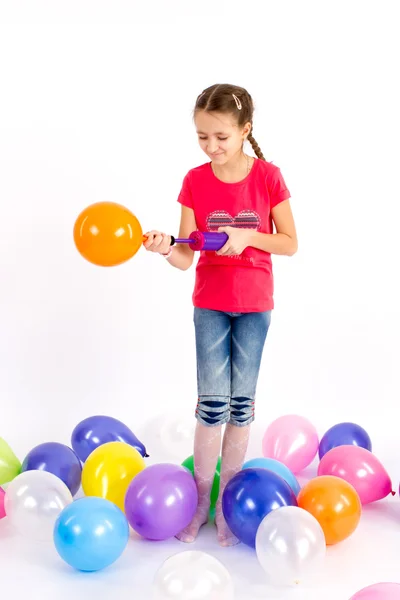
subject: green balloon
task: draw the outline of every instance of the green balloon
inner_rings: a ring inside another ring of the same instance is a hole
[[[20,462],[4,439],[0,437],[0,485],[11,482],[16,476],[20,474],[21,470],[21,464]]]
[[[216,503],[218,499],[220,483],[221,458],[221,457],[219,457],[216,468],[213,484],[210,495],[210,515],[213,516],[215,512]],[[182,465],[190,470],[194,477],[194,457],[193,455],[184,460]]]

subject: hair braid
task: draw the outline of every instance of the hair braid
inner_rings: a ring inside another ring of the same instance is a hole
[[[258,144],[254,138],[251,131],[247,138],[252,147],[254,152],[258,158],[265,161],[266,160]]]

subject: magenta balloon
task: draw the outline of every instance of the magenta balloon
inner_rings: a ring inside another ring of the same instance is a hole
[[[361,590],[352,596],[349,600],[400,600],[400,584],[387,582],[389,583],[380,583],[366,587]]]
[[[368,450],[361,447],[349,445],[343,445],[330,450],[324,455],[319,464],[318,469],[318,475],[329,475],[338,477],[344,479],[354,487],[358,494],[363,505],[380,500],[392,493],[394,495],[392,488],[392,483],[389,475],[378,459]]]
[[[192,474],[186,467],[167,463],[161,463],[148,467],[135,476],[128,489],[125,499],[125,514],[132,528],[144,538],[152,540],[163,540],[173,537],[185,528],[192,520],[197,509],[198,499],[197,487]]]
[[[2,487],[0,487],[0,519],[6,516],[4,505],[4,501],[5,493]]]

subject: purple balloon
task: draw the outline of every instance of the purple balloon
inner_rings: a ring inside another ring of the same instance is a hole
[[[72,449],[65,445],[57,442],[47,442],[39,445],[35,447],[28,453],[23,462],[21,472],[32,470],[41,470],[50,472],[60,478],[67,486],[70,490],[73,496],[78,492],[81,482],[81,478],[82,468],[80,460]]]
[[[132,528],[144,538],[152,540],[164,540],[175,536],[191,522],[196,512],[198,503],[198,495],[196,483],[191,472],[185,467],[178,465],[166,463],[151,465],[135,476],[128,488],[125,500],[125,514]]]
[[[371,440],[366,430],[359,425],[351,422],[342,422],[331,427],[323,436],[320,441],[319,448],[319,458],[322,459],[325,454],[334,448],[343,445],[351,445],[361,447],[371,452],[372,450],[372,445]]]
[[[97,447],[106,443],[116,441],[123,442],[132,446],[138,450],[142,457],[148,457],[145,447],[125,424],[115,418],[103,415],[95,415],[82,420],[73,430],[71,438],[71,443],[72,447],[82,462],[85,462],[87,458]]]

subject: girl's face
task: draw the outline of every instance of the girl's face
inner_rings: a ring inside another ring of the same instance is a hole
[[[244,140],[250,131],[251,127],[249,122],[243,127],[239,127],[235,122],[233,116],[215,112],[209,113],[202,110],[197,112],[194,119],[200,147],[212,161],[220,165],[224,165],[234,156],[241,151]]]

